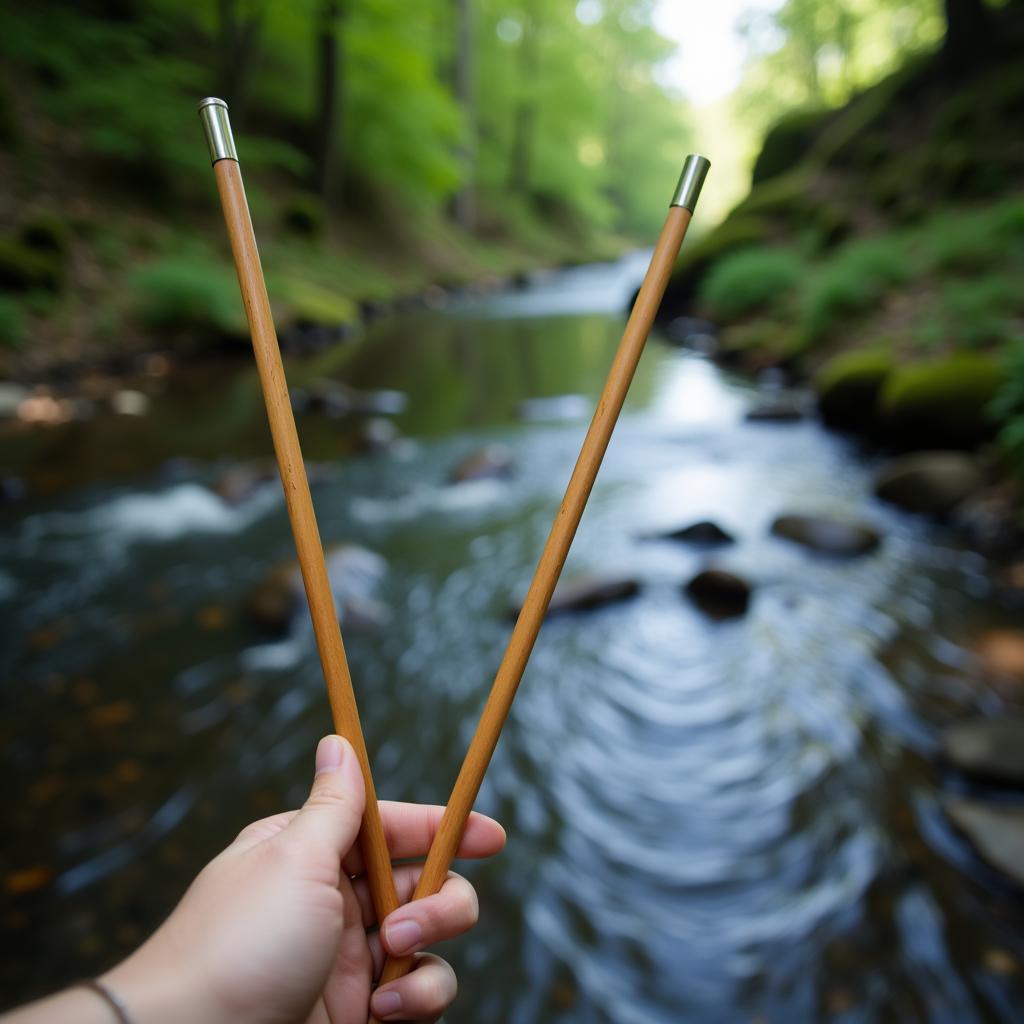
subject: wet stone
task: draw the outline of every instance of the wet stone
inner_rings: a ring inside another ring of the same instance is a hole
[[[601,577],[586,576],[558,582],[547,612],[547,616],[594,611],[605,606],[625,601],[635,597],[640,591],[640,584],[636,579],[625,577]],[[522,606],[516,606],[511,613],[513,617],[519,614]]]
[[[448,483],[455,484],[483,480],[506,480],[513,476],[515,471],[515,462],[509,449],[503,445],[487,445],[471,453],[458,463],[449,474]]]
[[[840,557],[853,557],[866,554],[876,549],[881,542],[881,536],[876,531],[866,525],[844,522],[823,517],[803,515],[784,515],[776,518],[771,527],[772,534],[819,553]]]
[[[874,487],[875,494],[883,500],[911,512],[938,517],[946,515],[981,487],[984,480],[975,460],[964,454],[953,452],[929,452],[902,457],[889,462],[876,476]]]
[[[384,452],[391,450],[401,438],[399,430],[391,420],[381,417],[371,417],[361,423],[355,435],[355,447],[358,452],[366,454]]]
[[[261,488],[275,479],[275,470],[268,464],[255,463],[234,466],[224,471],[214,483],[213,489],[224,502],[233,507],[240,505],[250,498]]]
[[[387,571],[387,563],[380,555],[355,545],[341,544],[328,547],[325,551],[326,565],[340,620],[349,625],[370,628],[382,625],[389,619],[389,610],[374,597]],[[305,594],[298,560],[287,560],[272,567],[250,592],[245,601],[244,612],[249,621],[267,633],[282,634],[288,631],[293,619],[305,605]]]
[[[987,631],[977,642],[974,649],[985,675],[994,680],[1019,686],[1024,686],[1024,630],[1005,628]]]
[[[946,730],[942,737],[942,749],[944,758],[966,774],[997,783],[1016,785],[1024,785],[1024,716],[1000,719],[970,721],[956,725]]]
[[[980,857],[993,868],[1008,876],[1020,885],[1024,885],[1024,807],[985,804],[978,801],[957,797],[947,797],[942,803],[951,820],[970,842]]]
[[[741,577],[721,569],[705,569],[688,582],[685,587],[685,591],[697,606],[712,618],[721,619],[740,617],[748,611],[752,589],[751,585]]]
[[[677,541],[698,546],[715,546],[732,544],[736,541],[733,536],[714,522],[709,520],[701,520],[681,528],[661,533],[648,535],[646,539],[657,540],[668,540]]]
[[[794,401],[775,401],[756,405],[745,414],[745,421],[753,423],[793,423],[802,421],[805,417],[805,411],[802,405]]]

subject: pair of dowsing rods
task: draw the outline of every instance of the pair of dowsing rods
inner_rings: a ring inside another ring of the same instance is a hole
[[[436,893],[446,878],[531,653],[667,285],[710,165],[706,157],[688,155],[665,221],[559,509],[413,895],[414,900]],[[200,103],[200,114],[207,135],[250,330],[335,725],[357,750],[366,783],[367,804],[360,839],[378,921],[398,906],[388,853],[303,464],[252,226],[246,202],[225,102],[210,97]],[[379,984],[402,977],[412,965],[413,957],[388,958]]]

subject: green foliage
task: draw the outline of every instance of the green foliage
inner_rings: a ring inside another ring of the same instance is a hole
[[[1019,277],[993,275],[946,283],[939,302],[947,333],[959,344],[974,347],[997,345],[1012,337],[1018,329],[1013,322],[1013,314],[1024,311],[1024,294]]]
[[[742,249],[766,243],[771,229],[765,219],[749,216],[730,216],[720,225],[685,248],[682,256],[674,269],[666,294],[670,302],[679,305],[687,303],[695,296],[701,281],[711,267],[719,260]]]
[[[0,347],[15,348],[21,347],[25,333],[25,327],[20,307],[14,298],[0,295]]]
[[[135,310],[142,323],[149,329],[177,336],[186,335],[198,340],[220,337],[236,337],[245,335],[245,321],[235,278],[222,264],[195,255],[166,257],[142,267],[132,275],[131,284],[134,294]]]
[[[933,219],[923,229],[921,242],[924,250],[926,266],[935,273],[979,273],[1003,267],[1007,260],[1024,261],[1024,200],[1014,198],[977,211],[944,214]]]
[[[878,0],[872,3],[823,3],[818,0],[787,0],[777,7],[756,9],[745,16],[743,26],[750,43],[751,58],[739,91],[739,101],[749,118],[766,127],[790,109],[837,106],[904,63],[908,54],[930,47],[942,37],[943,23],[940,6],[929,0]]]
[[[726,323],[751,313],[768,313],[778,309],[794,291],[806,272],[806,263],[795,251],[776,248],[751,248],[736,252],[717,261],[701,283],[698,294],[712,316]]]
[[[805,333],[809,341],[817,341],[841,326],[845,319],[865,313],[877,304],[889,289],[908,280],[914,271],[908,263],[907,248],[900,236],[891,235],[853,242],[842,248],[811,277],[803,297],[802,319]]]
[[[995,431],[995,423],[990,413],[992,402],[1005,386],[1005,373],[997,361],[982,355],[958,354],[947,358],[908,364],[895,369],[883,385],[880,398],[881,414],[895,438],[909,445],[925,445],[931,447],[970,447],[990,437]]]
[[[786,114],[773,124],[766,134],[759,154],[755,161],[752,173],[752,184],[755,186],[794,168],[810,150],[828,114],[820,110],[796,110]]]

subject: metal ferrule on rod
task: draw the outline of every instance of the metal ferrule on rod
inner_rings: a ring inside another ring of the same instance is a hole
[[[693,212],[710,166],[710,161],[704,157],[696,154],[692,154],[687,157],[678,183],[669,206],[679,206]]]
[[[221,99],[214,97],[207,97],[199,103],[199,115],[202,122],[210,153],[211,164],[223,159],[239,161],[229,121],[227,104]]]

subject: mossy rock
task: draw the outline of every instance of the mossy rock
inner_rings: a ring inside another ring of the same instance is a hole
[[[842,429],[869,431],[876,425],[879,397],[883,386],[896,364],[890,352],[882,349],[866,349],[841,354],[824,365],[814,380],[819,409],[823,419],[828,425]]]
[[[693,302],[700,284],[713,263],[724,256],[745,248],[765,243],[770,235],[770,226],[766,220],[758,217],[740,217],[730,216],[716,228],[690,246],[676,265],[666,291],[662,309],[664,314],[675,314],[686,310]]]
[[[19,234],[20,240],[24,246],[37,252],[53,254],[62,258],[66,256],[71,244],[71,231],[67,222],[55,213],[38,213],[22,225]]]
[[[721,333],[715,359],[725,366],[734,367],[747,373],[756,373],[767,368],[798,366],[805,350],[803,341],[797,332],[787,325],[769,319],[758,319],[749,323],[730,327]]]
[[[323,204],[319,199],[308,195],[300,195],[292,198],[283,209],[282,216],[283,225],[290,231],[299,236],[310,239],[317,239],[323,235],[325,224],[325,216]]]
[[[348,327],[356,325],[360,318],[358,306],[350,299],[332,290],[315,285],[303,280],[291,280],[284,285],[283,293],[290,311],[290,321],[297,325],[311,325],[329,327]]]
[[[896,369],[886,379],[880,394],[880,417],[888,438],[900,447],[929,447],[971,448],[993,436],[997,425],[989,412],[990,405],[1004,383],[1004,373],[997,361],[981,355],[963,354],[939,360],[910,364]]]
[[[54,253],[38,251],[19,241],[9,238],[0,238],[0,288],[12,291],[29,291],[37,289],[59,290],[63,276],[62,262]]]
[[[755,161],[752,173],[753,186],[773,178],[795,167],[809,152],[825,124],[831,116],[831,112],[814,109],[795,111],[787,114],[774,123],[766,134],[759,154]]]

